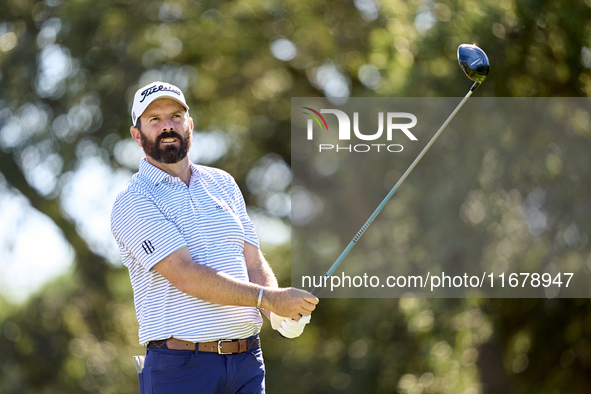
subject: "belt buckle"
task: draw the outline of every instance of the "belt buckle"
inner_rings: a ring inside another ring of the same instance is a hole
[[[217,351],[219,355],[225,355],[232,354],[232,352],[230,352],[226,353],[222,352],[221,347],[221,343],[226,342],[232,342],[232,340],[224,340],[222,339],[217,341]]]

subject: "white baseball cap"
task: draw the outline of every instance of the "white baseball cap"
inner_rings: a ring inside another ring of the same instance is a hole
[[[185,98],[181,90],[177,87],[168,83],[156,81],[149,84],[139,89],[135,94],[131,113],[132,123],[135,127],[137,120],[144,112],[151,102],[157,99],[164,98],[169,98],[175,100],[187,110],[189,110],[189,106],[186,103]]]

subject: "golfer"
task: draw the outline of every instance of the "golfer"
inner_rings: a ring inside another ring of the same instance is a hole
[[[114,203],[111,220],[112,233],[119,246],[122,262],[129,270],[139,328],[139,342],[147,348],[143,372],[139,373],[141,393],[265,393],[265,369],[258,335],[262,325],[261,311],[267,316],[273,327],[286,337],[293,338],[301,334],[319,300],[307,291],[291,288],[279,288],[274,274],[260,251],[254,227],[247,214],[243,197],[233,178],[223,170],[192,164],[186,156],[192,144],[193,121],[188,112],[189,108],[180,89],[168,83],[154,82],[138,90],[133,101],[131,135],[146,154],[136,173]]]

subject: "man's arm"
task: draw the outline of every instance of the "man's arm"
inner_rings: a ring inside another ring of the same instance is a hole
[[[244,246],[244,254],[248,272],[250,282],[260,285],[266,288],[278,288],[278,282],[271,268],[259,248],[245,241]],[[261,307],[263,313],[270,319],[270,311]],[[263,292],[263,299],[265,298],[265,294]]]
[[[278,288],[278,282],[271,268],[259,248],[247,242],[244,242],[244,255],[247,267],[250,282],[266,287]]]
[[[247,306],[256,307],[260,287],[258,284],[239,281],[228,275],[193,261],[187,247],[183,247],[174,252],[156,264],[152,267],[157,271],[179,290],[185,293],[208,302],[226,305]],[[297,320],[302,316],[309,316],[314,309],[318,299],[307,291],[289,288],[277,288],[277,282],[271,270],[272,280],[264,268],[255,268],[261,261],[255,258],[254,264],[252,258],[256,254],[249,248],[247,253],[253,266],[249,268],[249,276],[252,268],[255,276],[260,275],[257,280],[270,285],[265,287],[261,306],[279,315]],[[259,249],[251,245],[259,253]]]

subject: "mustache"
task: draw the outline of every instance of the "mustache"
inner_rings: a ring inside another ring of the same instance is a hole
[[[180,141],[182,141],[184,140],[182,136],[178,133],[175,131],[168,131],[161,134],[157,137],[156,143],[157,143],[161,142],[162,139],[167,138],[176,138]]]

